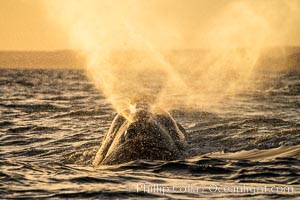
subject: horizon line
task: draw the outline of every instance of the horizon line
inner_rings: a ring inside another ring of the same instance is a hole
[[[73,51],[77,51],[79,52],[84,50],[79,49],[63,48],[61,49],[0,49],[0,52],[54,52]],[[199,50],[218,49],[248,49],[252,47],[225,47],[217,48],[201,47],[193,48],[195,47],[190,48],[186,47],[187,48],[156,48],[159,50]],[[260,48],[262,49],[281,48],[300,48],[300,45],[279,45],[277,46],[267,46]],[[130,48],[124,49],[126,48],[115,48],[111,50],[144,50],[142,49]]]

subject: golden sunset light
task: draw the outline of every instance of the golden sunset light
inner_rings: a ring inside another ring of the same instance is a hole
[[[113,28],[125,31],[125,24],[118,28],[114,23],[125,23],[139,34],[157,47],[174,48],[210,48],[213,41],[207,41],[208,37],[217,38],[234,37],[241,44],[233,44],[237,46],[249,46],[247,41],[243,41],[243,37],[254,39],[260,36],[264,30],[268,29],[268,36],[264,38],[265,46],[300,46],[300,27],[296,25],[300,23],[300,3],[296,0],[234,0],[230,1],[224,0],[217,0],[207,1],[203,0],[175,1],[170,0],[156,1],[116,1],[112,2],[106,1],[57,1],[45,0],[41,1],[31,0],[1,0],[0,2],[1,50],[49,50],[70,49],[69,42],[69,35],[75,33],[69,33],[70,26],[77,26],[81,20],[91,20],[83,26],[89,30],[96,30],[103,33],[111,32]],[[116,37],[124,41],[118,44],[120,49],[129,41],[128,35],[121,39],[120,35]],[[73,24],[64,24],[66,20],[75,20]],[[68,27],[59,27],[60,23]],[[114,36],[121,33],[110,33]]]
[[[0,199],[197,199],[299,199],[300,194],[299,179],[300,143],[300,0],[0,0],[0,154],[1,158],[0,185]]]

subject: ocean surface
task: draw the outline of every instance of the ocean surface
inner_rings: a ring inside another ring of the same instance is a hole
[[[210,111],[173,109],[170,114],[188,131],[188,159],[172,161],[159,161],[141,160],[114,166],[101,166],[96,168],[92,167],[92,161],[104,135],[116,114],[108,102],[87,78],[83,70],[28,70],[0,69],[0,199],[12,199],[16,198],[41,199],[45,198],[62,199],[107,199],[118,198],[127,199],[154,198],[179,199],[212,198],[245,199],[249,198],[264,199],[300,199],[300,69],[262,72],[253,80],[258,87],[249,88],[234,97],[227,97],[218,108]]]

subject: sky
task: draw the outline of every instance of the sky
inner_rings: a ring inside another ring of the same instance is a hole
[[[75,40],[69,30],[73,28],[71,24],[82,15],[82,19],[97,18],[99,9],[99,18],[108,16],[111,20],[92,23],[82,20],[80,27],[93,31],[90,26],[102,26],[99,32],[114,35],[113,31],[118,31],[118,21],[125,16],[116,15],[123,12],[138,35],[144,37],[155,46],[169,48],[192,48],[211,47],[206,41],[228,41],[225,46],[231,45],[233,40],[244,46],[251,45],[251,40],[255,40],[257,34],[263,38],[266,45],[273,46],[300,45],[300,14],[299,1],[293,0],[189,0],[137,1],[132,0],[124,1],[116,1],[110,5],[106,5],[100,1],[57,1],[45,0],[41,1],[35,0],[0,0],[0,50],[54,50],[75,48],[70,41]],[[72,20],[66,20],[66,16],[61,13],[67,13],[74,16]],[[107,6],[109,13],[105,14]],[[74,13],[69,11],[74,8]],[[81,25],[85,23],[86,27]]]
[[[61,28],[56,25],[47,17],[45,9],[38,0],[0,0],[0,50],[45,50],[68,49],[68,36],[62,32]]]

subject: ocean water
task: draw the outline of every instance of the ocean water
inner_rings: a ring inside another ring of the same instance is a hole
[[[272,72],[262,72],[253,80],[259,86],[247,89],[237,96],[224,99],[223,106],[211,111],[172,109],[171,114],[188,131],[188,159],[172,161],[160,161],[140,160],[113,166],[102,166],[94,168],[91,163],[100,145],[103,136],[108,129],[116,113],[108,102],[86,77],[82,70],[28,70],[0,69],[0,168],[0,199],[26,198],[31,199],[35,198],[40,199],[46,198],[103,199],[121,198],[126,199],[154,198],[179,199],[212,198],[245,199],[249,198],[264,199],[300,198],[300,71],[296,69]]]

